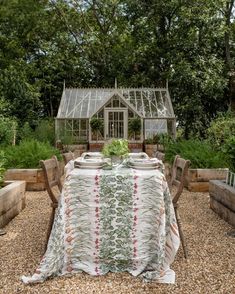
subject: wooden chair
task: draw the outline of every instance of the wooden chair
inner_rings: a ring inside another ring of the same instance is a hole
[[[60,170],[58,161],[56,156],[54,156],[50,159],[46,160],[41,160],[40,162],[44,175],[46,189],[51,200],[51,205],[52,209],[48,227],[47,234],[47,238],[46,247],[48,241],[53,224],[55,213],[56,208],[57,210],[58,204],[58,196],[62,190],[62,184],[60,178]],[[57,187],[58,193],[56,192],[54,187]]]
[[[184,257],[187,259],[188,255],[186,246],[182,229],[182,225],[178,210],[179,204],[178,206],[178,201],[182,192],[184,188],[185,182],[189,167],[190,163],[190,161],[182,158],[181,159],[179,155],[176,155],[174,161],[172,168],[171,181],[170,179],[169,187],[171,191],[174,184],[176,186],[176,190],[172,193],[172,200],[175,212],[176,220],[178,225],[180,238],[182,245],[184,253]]]
[[[70,160],[74,160],[74,154],[70,151],[66,153],[63,153],[62,155],[64,162],[65,166]]]
[[[157,151],[155,155],[155,157],[163,162],[165,161],[165,154],[159,151]]]

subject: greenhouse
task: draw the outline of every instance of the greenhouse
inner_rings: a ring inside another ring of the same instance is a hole
[[[175,117],[168,89],[166,88],[79,88],[64,88],[56,120],[56,133],[57,139],[70,141],[71,144],[77,144],[85,141],[90,143],[94,142],[98,142],[102,143],[107,140],[114,138],[121,138],[126,139],[130,142],[142,143],[146,139],[152,138],[155,134],[166,133],[175,137]]]

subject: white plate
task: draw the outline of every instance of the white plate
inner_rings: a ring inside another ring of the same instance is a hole
[[[129,158],[136,159],[148,159],[149,158],[147,154],[143,152],[138,152],[140,153],[129,153],[128,156]]]
[[[158,166],[147,166],[149,167],[145,166],[132,166],[130,167],[134,169],[145,170],[153,170],[158,169]]]
[[[82,158],[86,159],[91,158],[102,158],[103,156],[104,155],[100,152],[86,152],[82,154]]]
[[[143,160],[132,160],[134,161],[130,163],[131,166],[138,167],[155,167],[159,165],[159,161],[155,160],[151,160],[145,159]]]
[[[99,158],[94,158],[92,159],[88,158],[90,159],[85,159],[75,160],[74,165],[79,166],[77,165],[82,166],[94,166],[94,167],[98,166],[102,166],[104,163],[103,159]]]
[[[76,165],[73,167],[81,169],[100,169],[104,166],[103,165],[99,166],[82,166]]]

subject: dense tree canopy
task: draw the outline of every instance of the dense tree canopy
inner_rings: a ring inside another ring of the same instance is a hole
[[[113,86],[116,76],[119,86],[156,86],[168,80],[174,108],[180,125],[186,137],[193,135],[203,135],[206,127],[219,111],[226,111],[230,106],[235,112],[235,90],[234,47],[235,41],[234,0],[128,0],[0,0],[0,111],[6,115],[15,117],[21,124],[28,120],[33,125],[36,118],[44,116],[55,116],[61,96],[64,81],[69,87],[102,87]]]

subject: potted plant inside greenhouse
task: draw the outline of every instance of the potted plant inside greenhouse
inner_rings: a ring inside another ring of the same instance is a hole
[[[90,121],[90,125],[92,133],[92,140],[96,140],[97,143],[98,141],[103,139],[103,135],[102,134],[104,126],[103,124],[103,120],[100,120],[102,119],[96,117],[92,117]]]
[[[133,117],[135,118],[129,119],[128,124],[128,138],[132,141],[138,140],[140,139],[141,129],[141,119],[137,117]]]
[[[159,141],[158,136],[159,135],[155,135],[151,138],[147,138],[144,142],[145,146],[145,151],[150,157],[154,157],[156,152],[157,152],[157,146]]]

